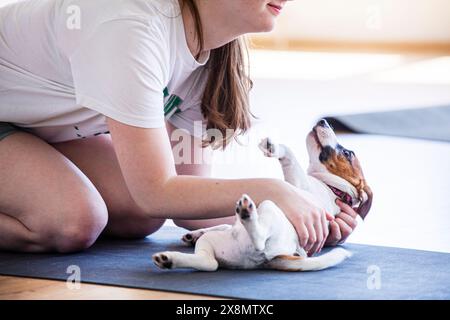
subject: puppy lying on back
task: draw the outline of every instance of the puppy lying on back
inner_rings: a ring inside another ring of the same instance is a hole
[[[258,208],[249,196],[243,195],[236,203],[236,221],[234,225],[222,225],[190,232],[183,236],[182,240],[195,246],[195,254],[175,252],[163,252],[153,255],[153,262],[162,269],[189,268],[205,271],[214,271],[218,268],[243,269],[265,268],[289,271],[304,271],[321,270],[337,265],[352,254],[341,248],[336,248],[327,253],[317,257],[308,257],[305,251],[300,245],[296,231],[279,207],[270,200],[262,201]],[[306,141],[310,161],[307,175],[303,170],[287,146],[275,144],[268,139],[264,139],[259,146],[266,156],[278,158],[282,167],[285,181],[310,193],[315,202],[332,215],[338,214],[341,209],[334,203],[337,197],[351,206],[359,205],[358,213],[364,219],[370,209],[372,201],[372,193],[364,178],[359,162],[353,151],[347,150],[338,143],[335,133],[325,120],[320,120],[308,135]]]

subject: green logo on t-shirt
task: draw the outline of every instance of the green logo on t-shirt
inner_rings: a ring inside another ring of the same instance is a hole
[[[166,119],[168,119],[174,114],[180,112],[179,106],[183,101],[181,98],[174,94],[170,95],[168,88],[166,87],[163,92],[164,92],[164,114]]]

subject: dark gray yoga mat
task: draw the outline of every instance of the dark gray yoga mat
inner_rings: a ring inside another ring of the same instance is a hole
[[[90,249],[81,253],[68,255],[0,253],[0,274],[40,278],[66,280],[70,276],[66,273],[68,266],[75,265],[81,267],[81,282],[113,285],[136,288],[143,288],[246,299],[429,299],[450,299],[450,254],[373,246],[348,244],[345,247],[355,253],[353,257],[335,268],[317,272],[284,272],[268,270],[235,271],[225,270],[209,273],[187,270],[163,271],[156,268],[150,258],[153,253],[166,250],[177,250],[189,252],[193,249],[182,245],[179,240],[184,230],[172,227],[165,227],[147,239],[136,241],[110,240],[100,240]],[[378,282],[382,287],[375,289]]]
[[[415,109],[410,109],[387,112],[381,112],[356,114],[337,116],[329,116],[324,118],[337,130],[340,130],[353,132],[396,136],[414,138],[434,140],[450,142],[450,106],[442,106],[438,107],[434,107]]]

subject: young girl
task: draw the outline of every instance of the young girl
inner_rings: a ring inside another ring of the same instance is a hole
[[[268,198],[276,202],[296,228],[301,243],[310,254],[320,251],[325,243],[332,245],[344,241],[356,226],[356,211],[341,203],[343,212],[327,226],[327,214],[310,203],[302,192],[278,179],[256,179],[226,180],[207,178],[211,168],[206,164],[174,164],[170,135],[177,128],[186,129],[192,136],[191,153],[202,152],[205,159],[212,148],[224,147],[235,137],[249,129],[251,120],[248,97],[251,84],[244,71],[244,46],[241,36],[247,33],[271,31],[287,0],[283,0],[27,0],[0,8],[0,249],[30,252],[69,252],[89,248],[101,233],[127,238],[144,237],[158,230],[167,218],[173,219],[178,226],[191,229],[233,222],[235,200],[247,192],[257,203]],[[214,129],[220,135],[202,134],[194,124],[201,120],[200,130]],[[231,129],[235,132],[230,136],[225,133]]]

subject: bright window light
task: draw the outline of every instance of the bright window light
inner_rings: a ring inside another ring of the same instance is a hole
[[[426,59],[418,62],[415,62],[401,66],[392,70],[381,72],[373,75],[372,79],[378,82],[401,83],[433,84],[450,85],[450,56],[444,56],[442,57]]]
[[[362,75],[394,67],[402,63],[404,59],[403,55],[391,54],[341,53],[307,52],[279,51],[251,50],[250,56],[251,74],[251,78],[286,79],[330,80]]]

